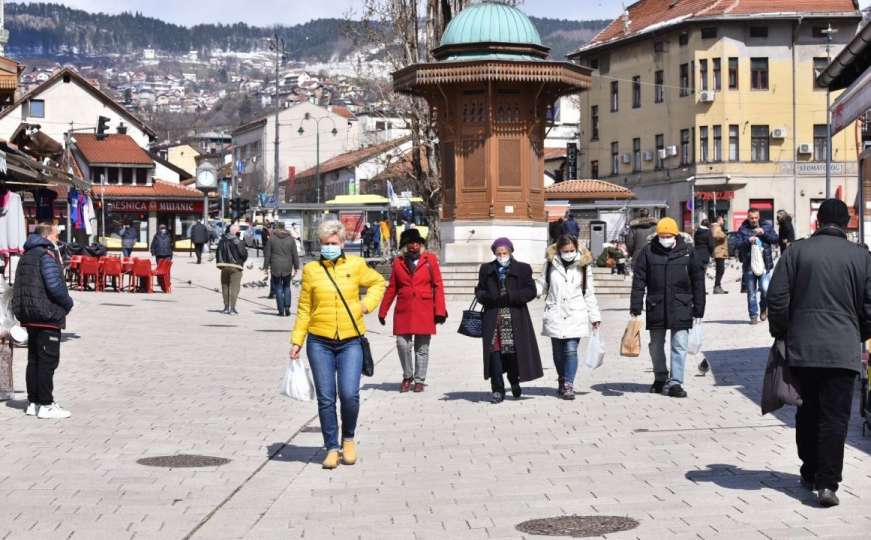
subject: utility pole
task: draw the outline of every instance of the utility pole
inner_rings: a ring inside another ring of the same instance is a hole
[[[280,69],[284,54],[285,43],[284,39],[278,36],[278,29],[276,26],[273,36],[270,40],[270,50],[275,52],[274,66],[275,74],[275,108],[274,112],[275,120],[274,157],[273,184],[273,196],[274,200],[273,205],[274,213],[273,220],[278,218],[280,161],[279,159],[280,141],[280,126],[279,119],[281,108],[279,81],[280,73]]]
[[[826,177],[825,194],[827,199],[832,197],[831,175],[832,159],[832,141],[831,118],[831,93],[827,85],[826,94],[826,126],[827,130],[826,165]],[[832,28],[830,22],[825,30],[821,30],[826,36],[826,44],[827,64],[831,64],[831,51],[832,35],[839,30]]]

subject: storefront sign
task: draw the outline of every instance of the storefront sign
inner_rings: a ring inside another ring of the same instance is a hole
[[[805,162],[796,164],[796,171],[798,175],[819,176],[824,176],[826,172],[826,164],[823,162]],[[845,163],[831,163],[831,174],[836,175],[842,175],[845,171]]]
[[[165,201],[123,200],[115,200],[106,202],[112,205],[112,211],[120,213],[142,213],[149,212],[179,214],[202,214],[203,210],[203,201]]]
[[[748,211],[732,211],[732,222],[730,230],[734,231],[738,231],[743,223],[747,219]]]
[[[705,192],[696,191],[696,197],[698,200],[711,201],[717,200],[718,201],[727,201],[735,199],[735,191]]]

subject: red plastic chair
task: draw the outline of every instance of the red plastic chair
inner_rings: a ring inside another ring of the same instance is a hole
[[[95,289],[98,292],[102,290],[100,279],[100,268],[99,259],[92,257],[83,257],[79,267],[79,286],[80,290],[84,290],[91,281],[93,281]]]
[[[78,285],[79,281],[79,273],[80,267],[83,257],[80,255],[75,255],[70,257],[69,266],[67,272],[67,280],[70,284],[74,284]]]
[[[142,280],[148,293],[153,293],[153,278],[154,274],[152,270],[151,261],[147,259],[134,258],[133,263],[133,280]]]
[[[121,259],[116,257],[108,257],[100,261],[103,267],[101,274],[101,287],[104,291],[110,279],[113,280],[115,292],[120,291],[123,287],[123,268]]]
[[[130,257],[122,257],[121,259],[123,275],[127,278],[128,284],[123,288],[129,291],[134,289],[135,281],[133,275],[133,262],[134,258]]]
[[[172,286],[171,285],[171,275],[172,259],[163,259],[158,264],[154,271],[154,276],[162,290],[166,293],[171,293]]]

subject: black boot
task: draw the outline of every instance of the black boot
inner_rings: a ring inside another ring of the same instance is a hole
[[[558,380],[558,384],[557,389],[556,391],[557,395],[562,395],[563,387],[565,382],[563,377],[559,377]]]
[[[511,383],[511,388],[512,394],[515,399],[519,399],[520,398],[522,394],[522,390],[519,384],[520,383],[513,383],[512,385]]]

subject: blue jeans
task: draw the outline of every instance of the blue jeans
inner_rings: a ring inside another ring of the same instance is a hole
[[[760,309],[764,311],[767,307],[767,300],[766,295],[761,286],[761,276],[757,276],[751,271],[746,271],[743,276],[744,282],[747,292],[748,308],[749,314],[751,318],[758,317],[760,313]],[[759,301],[756,299],[759,294]]]
[[[122,247],[122,256],[126,258],[131,256],[132,252],[133,252],[133,248]]]
[[[649,349],[656,381],[661,382],[666,382],[668,387],[674,384],[683,384],[689,332],[688,330],[671,330],[671,368],[670,377],[665,352],[665,339],[667,330],[650,330],[650,338]]]
[[[581,340],[577,338],[563,339],[551,338],[554,364],[560,378],[567,384],[573,384],[574,382],[578,367],[578,347]]]
[[[309,334],[307,341],[307,354],[317,395],[319,418],[325,447],[328,451],[340,448],[338,437],[339,430],[336,412],[337,390],[341,407],[342,439],[354,439],[360,403],[359,394],[363,356],[361,344],[357,338],[341,341],[334,341]]]
[[[283,315],[285,311],[290,309],[291,303],[291,275],[283,276],[273,276],[271,278],[271,288],[275,296],[278,311],[280,315]]]

